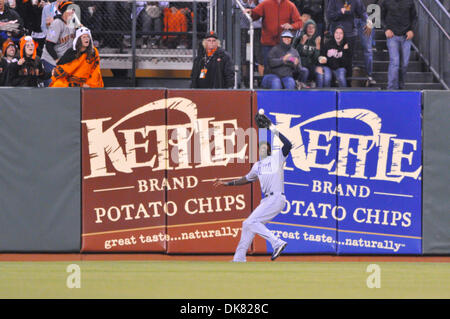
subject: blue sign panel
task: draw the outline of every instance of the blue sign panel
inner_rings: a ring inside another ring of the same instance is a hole
[[[422,170],[421,129],[421,92],[339,92],[338,96],[337,129],[337,159],[336,164],[322,183],[328,182],[333,183],[337,176],[337,184],[332,184],[327,191],[322,184],[323,196],[330,192],[337,196],[338,213],[335,215],[338,222],[337,254],[421,254],[421,174]]]
[[[318,191],[318,183],[325,180],[331,181],[334,186],[337,181],[337,176],[329,175],[337,158],[336,141],[337,137],[336,104],[337,92],[330,91],[257,91],[257,109],[264,109],[265,113],[285,136],[290,140],[293,145],[291,152],[286,161],[285,172],[285,185],[286,205],[283,211],[267,224],[268,228],[283,240],[287,241],[286,253],[336,253],[337,231],[337,220],[332,216],[337,206],[337,195]],[[281,144],[278,138],[273,138],[269,135],[275,152]],[[260,130],[259,140],[265,140],[264,134],[267,130]],[[272,249],[268,243],[268,253]],[[329,186],[321,184],[323,188]]]

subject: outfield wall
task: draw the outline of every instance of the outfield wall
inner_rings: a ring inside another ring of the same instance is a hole
[[[253,115],[260,108],[294,144],[285,166],[285,190],[287,202],[283,212],[266,225],[288,243],[286,254],[394,254],[421,255],[450,253],[450,211],[448,205],[448,175],[449,143],[447,137],[450,93],[445,91],[262,91],[135,89],[31,89],[1,88],[0,93],[0,198],[0,252],[105,252],[232,253],[239,241],[242,222],[260,202],[261,192],[258,183],[237,187],[214,188],[213,182],[216,177],[232,179],[245,175],[257,159],[257,140],[271,140],[275,151],[281,143],[266,130],[255,129]],[[257,236],[251,248],[251,253],[271,253],[270,245]]]

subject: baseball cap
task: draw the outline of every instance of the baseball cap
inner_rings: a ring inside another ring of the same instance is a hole
[[[218,38],[217,34],[213,31],[209,31],[205,37],[205,39],[209,38],[213,38],[218,39]]]
[[[62,1],[58,6],[58,11],[62,14],[68,9],[71,4],[73,4],[73,2],[69,1]]]
[[[288,30],[286,30],[281,33],[281,37],[287,37],[292,38],[294,37],[292,33]]]
[[[2,49],[3,55],[6,55],[6,51],[9,46],[12,46],[17,49],[17,48],[15,44],[12,40],[8,38],[8,39],[3,42]]]

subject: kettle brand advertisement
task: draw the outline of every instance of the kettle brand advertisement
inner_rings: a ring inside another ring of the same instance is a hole
[[[267,225],[275,235],[288,243],[285,253],[378,254],[421,254],[421,175],[422,171],[421,120],[421,95],[416,92],[306,92],[248,91],[132,90],[113,90],[101,91],[87,90],[82,95],[82,186],[83,192],[82,251],[119,251],[185,253],[232,253],[240,239],[242,223],[259,203],[261,196],[260,189],[255,183],[237,187],[213,187],[216,179],[232,180],[246,175],[257,160],[257,142],[266,134],[276,149],[281,140],[253,127],[253,113],[261,108],[274,124],[293,144],[284,168],[286,204],[282,212]],[[272,252],[263,240],[256,240],[251,248],[253,252]]]
[[[153,90],[134,91],[132,95],[124,89],[102,96],[95,92],[87,92],[84,96],[83,121],[83,187],[84,195],[83,220],[83,251],[122,251],[215,252],[232,252],[239,240],[241,223],[251,213],[251,187],[213,189],[213,182],[218,177],[231,179],[246,174],[251,167],[249,157],[250,136],[248,132],[236,133],[239,128],[250,128],[249,106],[250,92],[236,92],[231,95],[226,92],[196,92],[195,95],[180,91],[170,92]]]

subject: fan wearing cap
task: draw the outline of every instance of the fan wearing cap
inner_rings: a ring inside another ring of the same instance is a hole
[[[216,33],[211,30],[202,41],[202,46],[203,48],[194,61],[191,76],[191,88],[211,89],[226,88],[232,88],[234,84],[234,72],[232,59],[228,52],[220,47],[220,41]]]
[[[62,56],[52,74],[52,81],[49,87],[90,87],[99,88],[104,87],[100,69],[100,59],[98,51],[94,46],[90,30],[85,27],[81,27],[76,32],[76,36],[73,42],[73,47],[66,51],[66,53]]]
[[[6,81],[6,86],[35,87],[41,86],[43,81],[50,78],[50,74],[44,70],[41,60],[36,54],[37,45],[34,41],[31,36],[23,36],[20,41],[20,58],[17,63],[13,63],[9,66]]]
[[[318,28],[316,23],[312,20],[305,21],[304,27],[302,31],[298,37],[294,39],[293,46],[299,53],[302,66],[302,71],[300,75],[299,82],[300,87],[307,87],[306,82],[310,79],[312,80],[320,53],[321,41],[321,37],[318,32]]]
[[[264,72],[264,76],[261,84],[263,88],[270,89],[287,89],[292,90],[296,88],[296,84],[293,76],[301,71],[301,65],[298,51],[291,46],[293,39],[293,34],[287,30],[281,34],[281,39],[280,43],[271,49],[268,55],[268,68],[265,68]]]
[[[8,5],[7,6],[8,0],[0,0],[0,45],[2,45],[4,40],[8,38],[12,39],[17,45],[22,34],[22,28],[24,24],[23,20],[19,13],[15,9]]]
[[[2,49],[2,57],[0,60],[0,86],[4,86],[5,84],[7,72],[9,67],[12,63],[16,63],[18,61],[16,57],[17,49],[16,45],[15,44],[11,39],[8,39],[3,42]]]
[[[75,36],[75,30],[69,26],[70,19],[72,18],[74,12],[69,6],[74,3],[69,1],[61,1],[58,6],[58,10],[60,14],[57,14],[47,31],[46,41],[42,56],[42,59],[44,67],[47,72],[52,72],[58,61],[67,50],[72,47],[72,43]],[[47,87],[50,83],[50,81],[46,81],[45,84]]]

